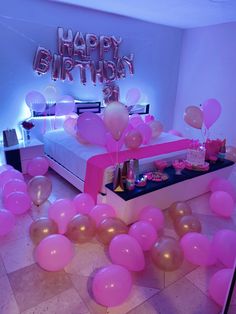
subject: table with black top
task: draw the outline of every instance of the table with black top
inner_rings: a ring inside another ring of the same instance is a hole
[[[131,223],[137,220],[140,212],[145,206],[154,206],[163,209],[168,208],[174,201],[186,201],[209,191],[209,184],[212,179],[216,177],[227,178],[230,174],[234,165],[234,162],[227,160],[222,161],[218,161],[210,166],[208,171],[197,171],[184,169],[180,175],[175,175],[175,169],[171,166],[166,168],[164,172],[168,174],[168,180],[159,182],[152,181],[148,181],[146,187],[137,187],[132,191],[125,190],[124,192],[114,192],[112,183],[106,185],[107,192],[106,197],[106,202],[112,205],[116,210],[118,217],[125,221],[127,223]]]

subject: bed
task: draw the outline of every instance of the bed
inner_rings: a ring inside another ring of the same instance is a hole
[[[99,192],[105,194],[106,190],[105,185],[113,181],[114,166],[116,162],[116,156],[114,154],[108,153],[104,147],[93,145],[84,145],[79,143],[76,138],[68,134],[62,129],[53,130],[45,133],[43,137],[45,153],[49,160],[51,169],[52,168],[81,191],[86,191],[86,179],[88,179],[88,162],[92,160],[97,156],[104,156],[107,160],[107,167],[104,166],[101,185],[100,183]],[[141,159],[139,159],[139,168],[140,174],[154,169],[154,160],[160,159],[164,159],[170,162],[174,159],[179,158],[184,158],[186,153],[185,148],[177,151],[173,151],[168,153],[153,156]],[[160,137],[154,141],[151,142],[149,146],[141,147],[145,150],[151,147],[155,147],[162,144],[182,142],[183,139],[167,133],[162,133]],[[127,149],[125,149],[117,155],[119,156],[126,152],[127,154]],[[100,167],[99,164],[96,170],[96,175]],[[136,156],[136,153],[129,151],[132,155]]]

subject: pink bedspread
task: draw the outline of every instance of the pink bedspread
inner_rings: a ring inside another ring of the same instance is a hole
[[[151,157],[173,152],[183,150],[188,148],[192,140],[186,139],[182,139],[180,140],[147,146],[143,146],[135,150],[124,150],[119,152],[118,154],[114,153],[106,153],[98,155],[92,157],[87,161],[86,174],[85,179],[84,192],[89,193],[93,197],[96,202],[97,199],[97,195],[99,192],[103,179],[104,170],[108,167],[113,165],[117,162],[121,163],[126,160],[133,159],[139,159]]]

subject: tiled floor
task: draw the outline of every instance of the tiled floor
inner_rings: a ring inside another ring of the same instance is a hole
[[[47,272],[38,267],[33,258],[34,246],[30,240],[28,232],[31,222],[38,217],[46,215],[48,206],[56,199],[65,197],[72,198],[79,192],[51,170],[47,176],[52,180],[53,191],[48,201],[38,208],[34,206],[30,212],[17,218],[17,223],[13,231],[5,237],[0,239],[0,314],[39,314],[43,313],[58,314],[127,314],[145,314],[217,314],[221,312],[220,307],[208,297],[207,285],[212,274],[223,267],[219,264],[207,268],[194,266],[185,261],[179,270],[166,273],[156,268],[152,263],[148,254],[146,254],[146,267],[144,271],[133,274],[133,289],[127,301],[118,307],[108,309],[95,303],[91,295],[91,286],[92,278],[97,269],[110,263],[106,253],[106,249],[95,239],[89,243],[76,246],[76,254],[72,261],[62,272]],[[199,218],[202,224],[203,232],[211,236],[218,230],[222,228],[236,229],[236,211],[231,219],[222,219],[211,213],[208,207],[208,193],[189,201],[193,211]],[[177,237],[167,214],[164,234]],[[229,313],[236,313],[236,302],[234,302]],[[231,180],[236,184],[236,170],[232,175]]]

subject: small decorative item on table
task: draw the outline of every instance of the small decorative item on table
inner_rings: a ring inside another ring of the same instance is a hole
[[[140,187],[145,187],[147,183],[147,175],[140,175],[138,179],[136,179],[135,184],[135,186]]]
[[[213,163],[215,163],[217,160],[218,159],[221,148],[224,144],[224,141],[223,141],[219,139],[211,140],[212,139],[207,139],[206,144],[205,142],[206,154],[205,159],[210,162]]]
[[[23,137],[24,135],[24,141],[25,141],[29,142],[30,140],[30,131],[34,126],[35,125],[31,122],[27,121],[23,121],[21,124],[24,130]]]
[[[172,166],[173,166],[175,170],[175,174],[177,175],[181,175],[182,173],[182,171],[185,167],[185,161],[181,160],[174,160],[172,164]]]
[[[159,172],[163,173],[165,168],[166,168],[168,164],[167,163],[165,160],[158,160],[154,162],[155,164],[155,166]]]
[[[149,172],[144,175],[147,177],[147,180],[152,181],[159,182],[168,180],[169,177],[168,176],[166,173],[163,173],[159,171],[157,172],[153,171],[155,172]]]
[[[187,159],[185,162],[185,168],[187,168],[189,170],[201,171],[205,171],[209,170],[209,163],[205,161],[206,151],[205,147],[200,144],[199,141],[193,141],[190,147],[187,151]]]

